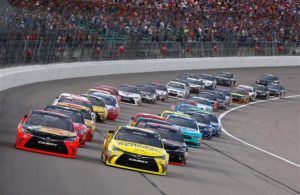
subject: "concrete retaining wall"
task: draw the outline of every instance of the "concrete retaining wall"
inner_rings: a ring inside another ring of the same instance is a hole
[[[173,59],[145,60],[127,60],[113,61],[91,62],[85,62],[67,63],[44,65],[39,65],[19,67],[12,68],[0,69],[0,91],[14,87],[39,82],[72,78],[106,75],[133,73],[150,72],[165,71],[184,70],[207,69],[221,69],[228,68],[253,67],[300,66],[300,56],[277,56],[275,57],[238,57],[216,58],[195,58]]]

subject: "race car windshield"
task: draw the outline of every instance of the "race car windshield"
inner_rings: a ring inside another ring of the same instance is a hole
[[[214,114],[210,114],[209,116],[208,114],[210,122],[218,123],[218,119],[217,118]]]
[[[197,130],[197,125],[196,121],[181,117],[169,116],[169,117],[167,121],[174,125],[175,125],[188,128],[192,129]]]
[[[73,126],[71,122],[71,120],[69,120],[66,118],[48,114],[44,113],[40,113],[34,112],[36,113],[32,113],[26,123],[26,125],[39,126],[49,127],[54,128],[65,130],[72,132],[73,132]]]
[[[103,99],[99,99],[94,97],[88,97],[89,101],[90,99],[91,104],[97,106],[101,107],[105,107],[105,104]]]
[[[217,76],[227,78],[232,78],[234,77],[230,74],[226,73],[221,73],[217,74]]]
[[[88,120],[92,120],[92,117],[90,112],[85,110],[81,110],[82,115],[84,119]]]
[[[274,80],[274,76],[265,74],[263,75],[261,75],[260,78],[261,80],[265,80],[272,81]]]
[[[190,80],[188,77],[187,82],[195,85],[203,85],[202,81],[191,79]]]
[[[167,90],[166,86],[158,84],[152,83],[148,84],[150,85],[155,89],[163,91],[167,91]]]
[[[215,101],[215,97],[214,96],[209,94],[202,93],[198,95],[200,96],[198,97],[200,97],[211,100]]]
[[[184,89],[184,85],[179,83],[175,83],[171,82],[173,83],[168,83],[168,85],[166,86],[179,89]]]
[[[157,93],[154,91],[156,90],[151,87],[150,87],[145,86],[141,88],[141,92],[142,91],[149,93],[153,93],[151,94]]]
[[[134,87],[122,86],[118,89],[121,91],[127,92],[130,93],[139,94],[139,93],[138,89]]]
[[[232,93],[242,94],[243,95],[247,95],[247,92],[241,89],[232,89],[231,92]]]
[[[116,106],[116,100],[110,97],[97,93],[93,93],[92,95],[97,96],[102,98],[105,105],[114,106]]]
[[[82,116],[80,112],[78,112],[66,109],[60,108],[48,107],[44,110],[49,111],[60,113],[71,117],[73,121],[73,122],[77,123],[84,124],[84,122]]]
[[[155,133],[150,133],[134,129],[125,128],[121,128],[123,129],[120,129],[114,139],[123,141],[136,143],[140,144],[147,145],[159,148],[163,148],[163,144],[162,143],[159,135]]]
[[[84,101],[74,99],[62,97],[57,101],[60,102],[79,105],[89,108],[92,112],[92,109],[93,111],[92,104],[89,103]]]
[[[195,98],[191,98],[191,99],[200,104],[206,105],[209,106],[211,105],[210,101],[203,99]]]
[[[214,81],[214,77],[209,75],[200,75],[200,78],[211,81]]]
[[[183,136],[180,133],[173,130],[170,130],[166,128],[157,127],[150,125],[146,125],[146,127],[144,128],[149,129],[155,131],[161,136],[161,138],[168,140],[176,141],[180,142],[184,142]]]
[[[239,87],[249,92],[252,92],[251,88],[245,87]]]
[[[278,90],[284,89],[279,85],[268,85],[268,88]]]
[[[258,85],[254,86],[254,87],[256,90],[267,91],[267,87],[263,86],[256,86]]]
[[[209,124],[210,124],[210,120],[206,117],[202,115],[192,115],[191,117],[195,119],[198,123]]]

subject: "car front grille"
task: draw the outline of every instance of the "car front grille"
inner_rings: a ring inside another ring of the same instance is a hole
[[[154,158],[142,156],[136,155],[134,154],[124,153],[116,160],[116,164],[119,165],[134,168],[151,171],[156,172],[160,171],[159,170],[158,166]]]
[[[68,150],[66,146],[63,141],[55,140],[45,141],[47,140],[46,138],[38,137],[32,137],[25,145],[25,147],[35,149],[51,152],[62,154],[68,154]]]

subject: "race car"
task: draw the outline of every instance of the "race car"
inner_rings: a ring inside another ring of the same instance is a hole
[[[149,129],[156,132],[161,136],[164,146],[165,149],[169,155],[169,164],[178,165],[182,166],[185,165],[188,157],[188,148],[184,141],[184,140],[183,136],[181,132],[178,128],[166,125],[159,124],[153,123],[148,123],[145,125],[145,129]]]
[[[62,93],[62,94],[54,100],[53,105],[58,105],[59,102],[71,103],[81,105],[86,107],[90,109],[91,112],[95,112],[93,111],[93,107],[91,103],[88,98],[73,94],[67,93]]]
[[[133,127],[125,126],[120,126],[114,131],[109,131],[103,143],[101,159],[106,165],[132,170],[148,173],[160,175],[166,175],[169,159],[169,155],[164,148],[160,135],[156,132],[150,130]]]
[[[240,88],[232,88],[230,92],[232,97],[232,101],[238,102],[241,103],[245,103],[245,104],[249,103],[250,99],[248,91],[245,90]]]
[[[118,103],[122,102],[121,101],[121,98],[118,92],[118,89],[114,87],[105,85],[98,85],[94,87],[93,88],[95,89],[109,92],[110,94],[116,96]]]
[[[211,101],[205,98],[197,97],[198,96],[194,96],[190,97],[191,98],[189,99],[195,102],[196,102],[196,106],[199,107],[199,108],[209,112],[213,112],[213,107]]]
[[[202,81],[204,84],[206,89],[212,89],[216,88],[217,82],[216,78],[214,76],[207,74],[199,74],[201,75],[197,75],[199,81]]]
[[[282,98],[285,96],[285,89],[282,85],[276,84],[270,84],[268,85],[267,86],[267,87],[270,93],[270,97],[271,96]]]
[[[157,102],[158,98],[158,96],[155,89],[152,86],[143,84],[139,84],[138,86],[137,84],[137,87],[140,93],[142,100],[142,102],[148,103],[152,103],[155,104]]]
[[[221,93],[225,96],[226,100],[227,107],[229,107],[230,106],[232,101],[232,97],[230,93],[230,90],[224,89],[216,88],[213,90]]]
[[[203,92],[199,93],[198,97],[206,99],[210,101],[213,108],[213,110],[214,112],[218,110],[219,106],[219,102],[217,98],[213,93],[206,92]]]
[[[205,139],[209,140],[212,139],[213,135],[213,132],[212,127],[210,123],[209,117],[208,115],[204,113],[189,112],[185,113],[187,114],[192,118],[196,120],[201,133],[202,133],[202,138]]]
[[[67,107],[76,109],[80,110],[84,119],[84,122],[87,127],[87,131],[85,140],[88,142],[92,141],[93,136],[96,129],[95,120],[95,116],[94,118],[89,108],[86,107],[81,105],[69,103],[60,102],[59,101],[58,106],[65,107]]]
[[[24,115],[20,122],[18,126],[17,131],[15,146],[18,149],[41,153],[45,154],[54,155],[62,157],[72,158],[76,158],[77,154],[78,144],[78,138],[73,126],[71,117],[57,113],[47,111],[39,110],[34,110],[28,115]]]
[[[266,85],[271,84],[279,84],[279,78],[277,76],[270,74],[263,74],[256,80],[256,84]]]
[[[136,86],[128,85],[121,85],[118,92],[121,98],[121,102],[123,103],[137,105],[141,105],[142,99],[140,92]]]
[[[257,94],[256,93],[255,89],[253,87],[245,85],[238,85],[237,88],[239,88],[243,89],[247,91],[249,95],[250,101],[255,101],[256,99]]]
[[[265,100],[269,99],[270,93],[267,87],[267,86],[256,84],[254,85],[253,86],[254,90],[255,89],[257,95],[256,97],[260,99],[265,99]]]
[[[166,87],[168,91],[168,96],[174,98],[186,98],[189,94],[189,90],[190,90],[187,84],[184,83],[180,81],[169,81],[166,86]]]
[[[116,120],[119,115],[120,111],[120,107],[115,96],[113,95],[107,94],[100,92],[92,92],[88,95],[92,95],[103,99],[105,105],[108,112],[107,116],[107,120],[108,119],[113,121]]]
[[[89,99],[92,105],[93,109],[97,116],[97,119],[100,121],[104,121],[106,120],[108,115],[108,111],[105,104],[103,99],[99,97],[93,95],[85,94],[81,94],[82,97],[85,97]]]
[[[76,132],[79,139],[79,147],[83,147],[85,144],[87,135],[86,137],[86,135],[88,131],[87,127],[85,124],[84,119],[80,110],[72,108],[66,107],[57,106],[53,105],[47,105],[44,110],[47,111],[63,114],[71,117],[72,119],[73,124],[75,132]]]
[[[169,115],[176,115],[181,116],[188,117],[190,116],[182,113],[179,113],[174,111],[166,110],[164,111],[160,114],[158,115],[165,118],[168,118]]]
[[[186,81],[189,85],[190,89],[190,93],[195,93],[197,94],[203,91],[204,91],[205,87],[205,85],[203,81],[201,80],[199,80],[199,78],[193,74],[186,73],[182,73],[184,74],[181,74],[178,78]]]
[[[218,86],[219,85],[231,86],[229,87],[234,86],[235,86],[236,82],[236,78],[235,80],[233,73],[225,72],[221,72],[217,74],[215,76]]]
[[[176,115],[173,114],[168,116],[167,121],[168,122],[175,126],[179,128],[183,135],[185,143],[190,147],[200,148],[202,137],[202,133],[201,133],[197,124],[197,122],[195,119],[188,117]]]
[[[158,95],[158,99],[162,101],[162,102],[166,102],[168,98],[168,93],[167,89],[165,85],[159,83],[151,82],[152,83],[148,83],[148,85],[152,86],[155,90]]]
[[[207,93],[213,94],[218,102],[218,108],[225,110],[228,108],[228,103],[226,99],[226,96],[221,92],[214,90],[210,90],[206,92],[209,92]]]
[[[141,117],[146,118],[150,118],[163,121],[166,121],[166,118],[156,115],[145,113],[137,113],[136,115],[131,118],[130,123],[129,121],[130,126],[136,126],[136,124],[137,120]]]

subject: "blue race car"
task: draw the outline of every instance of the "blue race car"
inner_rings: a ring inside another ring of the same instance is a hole
[[[197,122],[197,124],[199,128],[201,133],[202,133],[203,139],[207,139],[208,140],[212,139],[213,135],[213,128],[210,122],[210,119],[208,114],[202,113],[198,113],[192,112],[188,113],[188,112],[184,114],[188,114],[191,118],[194,118]]]
[[[187,146],[192,147],[199,148],[201,144],[202,137],[202,133],[201,133],[197,124],[197,121],[194,119],[193,118],[176,115],[171,114],[171,115],[168,116],[167,121],[168,122],[172,124],[174,126],[178,127],[181,132],[182,132],[184,139],[184,140],[187,145]]]
[[[215,113],[209,113],[211,114],[207,114],[211,125],[212,127],[212,132],[213,136],[220,137],[222,131],[222,127],[217,118]]]
[[[285,96],[285,89],[282,85],[276,84],[269,84],[268,83],[267,88],[269,91],[270,96],[272,96],[282,98]]]

